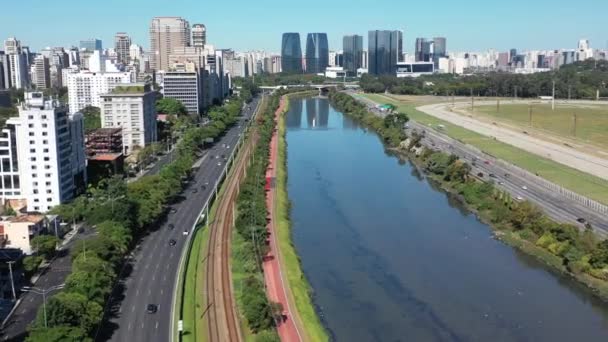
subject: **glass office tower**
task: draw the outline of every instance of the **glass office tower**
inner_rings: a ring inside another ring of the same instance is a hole
[[[299,33],[284,33],[282,37],[281,64],[282,68],[282,72],[291,73],[302,73],[302,53]]]
[[[348,35],[343,37],[343,65],[344,69],[348,74],[352,75],[356,75],[357,69],[362,68],[363,41],[363,37],[359,35]]]
[[[309,33],[307,37],[306,54],[306,72],[314,74],[320,73],[324,73],[329,63],[329,53],[327,35],[326,33]]]
[[[397,62],[402,59],[402,46],[403,36],[401,31],[375,30],[368,32],[368,70],[371,75],[395,75]]]

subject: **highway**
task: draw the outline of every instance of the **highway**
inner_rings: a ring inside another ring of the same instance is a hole
[[[424,131],[424,137],[420,142],[427,147],[456,155],[461,159],[466,161],[473,167],[472,174],[477,175],[481,172],[485,181],[493,181],[496,187],[508,191],[515,200],[518,196],[540,207],[546,215],[558,222],[573,224],[583,229],[584,225],[576,221],[580,217],[588,221],[596,232],[602,236],[608,236],[608,218],[597,212],[565,197],[541,184],[523,176],[512,172],[500,163],[496,163],[495,159],[454,139],[439,131],[410,120],[408,124],[408,131],[416,130],[420,133]],[[370,111],[381,117],[387,114],[375,108],[376,103],[365,98],[357,96],[357,99],[367,104]],[[489,177],[490,173],[496,177]]]
[[[127,265],[123,271],[119,285],[113,294],[109,310],[110,319],[103,324],[96,338],[99,341],[127,341],[132,342],[169,341],[171,333],[171,318],[175,281],[182,252],[186,245],[187,237],[183,233],[190,230],[196,222],[205,202],[212,196],[213,186],[222,173],[226,163],[221,155],[230,156],[239,138],[248,124],[248,120],[257,107],[260,98],[255,98],[243,112],[237,123],[233,126],[210,148],[205,151],[201,165],[194,175],[193,180],[183,192],[184,200],[171,206],[177,212],[168,214],[166,221],[155,231],[151,232],[141,240],[131,255]],[[158,311],[152,314],[145,311],[148,304],[158,305]],[[171,239],[177,240],[174,246],[168,245]],[[170,224],[174,225],[174,229],[170,229]]]

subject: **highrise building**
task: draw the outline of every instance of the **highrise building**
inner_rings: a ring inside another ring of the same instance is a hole
[[[19,117],[10,118],[7,123],[15,127],[19,174],[21,191],[27,202],[28,211],[45,212],[52,207],[73,199],[80,191],[84,190],[86,183],[86,165],[84,151],[84,138],[83,117],[80,112],[68,116],[68,109],[55,100],[46,100],[41,92],[31,92],[25,94],[25,100],[19,108]]]
[[[348,35],[343,37],[343,66],[345,71],[351,75],[356,75],[356,70],[362,67],[363,41],[363,37],[359,35]]]
[[[80,49],[84,49],[88,51],[93,51],[97,50],[98,51],[102,51],[102,41],[98,39],[92,38],[84,40],[81,40],[79,44]]]
[[[151,53],[150,66],[152,70],[167,70],[169,66],[169,55],[174,48],[185,47],[190,46],[190,26],[187,20],[180,17],[156,17],[152,19],[149,31],[150,35],[150,55]]]
[[[117,55],[118,62],[123,63],[121,64],[127,65],[130,61],[130,56],[131,38],[126,34],[128,33],[120,32],[115,35],[115,51]]]
[[[163,79],[162,90],[164,97],[171,98],[178,100],[187,108],[189,114],[200,114],[204,106],[203,100],[202,79],[202,69],[193,62],[181,64],[174,64],[170,69],[164,73]]]
[[[108,93],[118,85],[133,82],[133,75],[129,72],[111,72],[107,73],[97,72],[81,71],[79,72],[71,72],[63,73],[66,77],[68,92],[70,113],[75,113],[88,106],[101,107],[100,99],[100,95]]]
[[[102,128],[122,128],[123,153],[127,155],[131,153],[136,146],[142,148],[156,141],[157,141],[157,136],[155,100],[156,99],[155,92],[151,91],[150,85],[141,83],[133,83],[116,86],[110,93],[100,95],[102,104],[101,111],[101,124]]]
[[[21,187],[21,182],[19,170],[19,165],[17,149],[17,139],[15,126],[9,119],[4,126],[0,134],[0,163],[1,167],[0,172],[0,197],[3,199],[22,199],[23,195]]]
[[[302,53],[301,46],[300,37],[299,33],[284,33],[282,37],[281,61],[282,65],[282,72],[291,73],[302,73]]]
[[[307,37],[306,54],[306,72],[314,74],[320,73],[324,73],[328,65],[329,53],[327,35],[326,33],[309,33]]]
[[[578,43],[578,50],[586,50],[590,49],[590,43],[588,39],[580,39]]]
[[[436,37],[434,38],[433,39],[433,61],[434,61],[436,65],[439,58],[443,58],[447,56],[447,42],[446,38],[442,37]]]
[[[32,84],[36,86],[36,89],[46,89],[51,87],[51,85],[49,59],[43,55],[38,55],[35,59],[32,68]]]
[[[416,38],[415,53],[415,61],[420,62],[427,62],[431,60],[431,48],[433,44],[433,41],[430,41],[425,38]]]
[[[141,46],[134,44],[132,44],[129,49],[129,57],[131,61],[138,60],[136,61],[143,62],[143,50]]]
[[[22,48],[20,41],[13,37],[11,37],[4,41],[5,57],[3,57],[4,79],[4,86],[7,88],[28,88],[30,83],[29,80],[29,59],[28,52]]]
[[[192,27],[192,46],[197,47],[204,47],[206,44],[206,28],[204,24],[193,24]]]
[[[373,75],[394,75],[396,70],[396,66],[402,55],[402,47],[403,35],[401,31],[374,30],[368,32],[368,55],[369,73]]]

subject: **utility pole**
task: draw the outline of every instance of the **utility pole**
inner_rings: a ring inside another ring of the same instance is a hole
[[[514,99],[517,100],[517,86],[514,86]]]
[[[9,272],[10,276],[12,293],[13,297],[13,301],[16,301],[16,296],[14,280],[13,275],[12,268],[12,264],[16,263],[14,262],[16,261],[8,261],[7,263],[9,267]]]
[[[555,111],[555,85],[556,83],[554,79],[552,83],[553,84],[552,89],[552,111]]]
[[[571,99],[571,85],[568,85],[568,101],[572,100]]]
[[[532,106],[530,102],[528,107],[529,121],[529,126],[532,127]]]
[[[573,115],[573,134],[575,138],[577,135],[577,115],[575,112]]]
[[[59,285],[53,286],[49,288],[43,289],[45,288],[28,287],[24,287],[20,290],[26,292],[32,292],[39,295],[42,295],[43,299],[43,311],[45,328],[48,328],[47,314],[46,307],[46,297],[47,293],[49,293],[53,291],[63,289],[65,285],[66,284],[61,284]]]

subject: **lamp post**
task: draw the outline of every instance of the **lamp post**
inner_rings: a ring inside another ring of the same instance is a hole
[[[48,288],[26,287],[21,288],[21,291],[26,292],[31,292],[40,295],[42,295],[43,299],[43,308],[44,320],[45,328],[48,328],[47,318],[46,305],[46,295],[51,292],[57,290],[63,289],[65,285],[66,284],[61,284],[59,285],[53,286]]]

